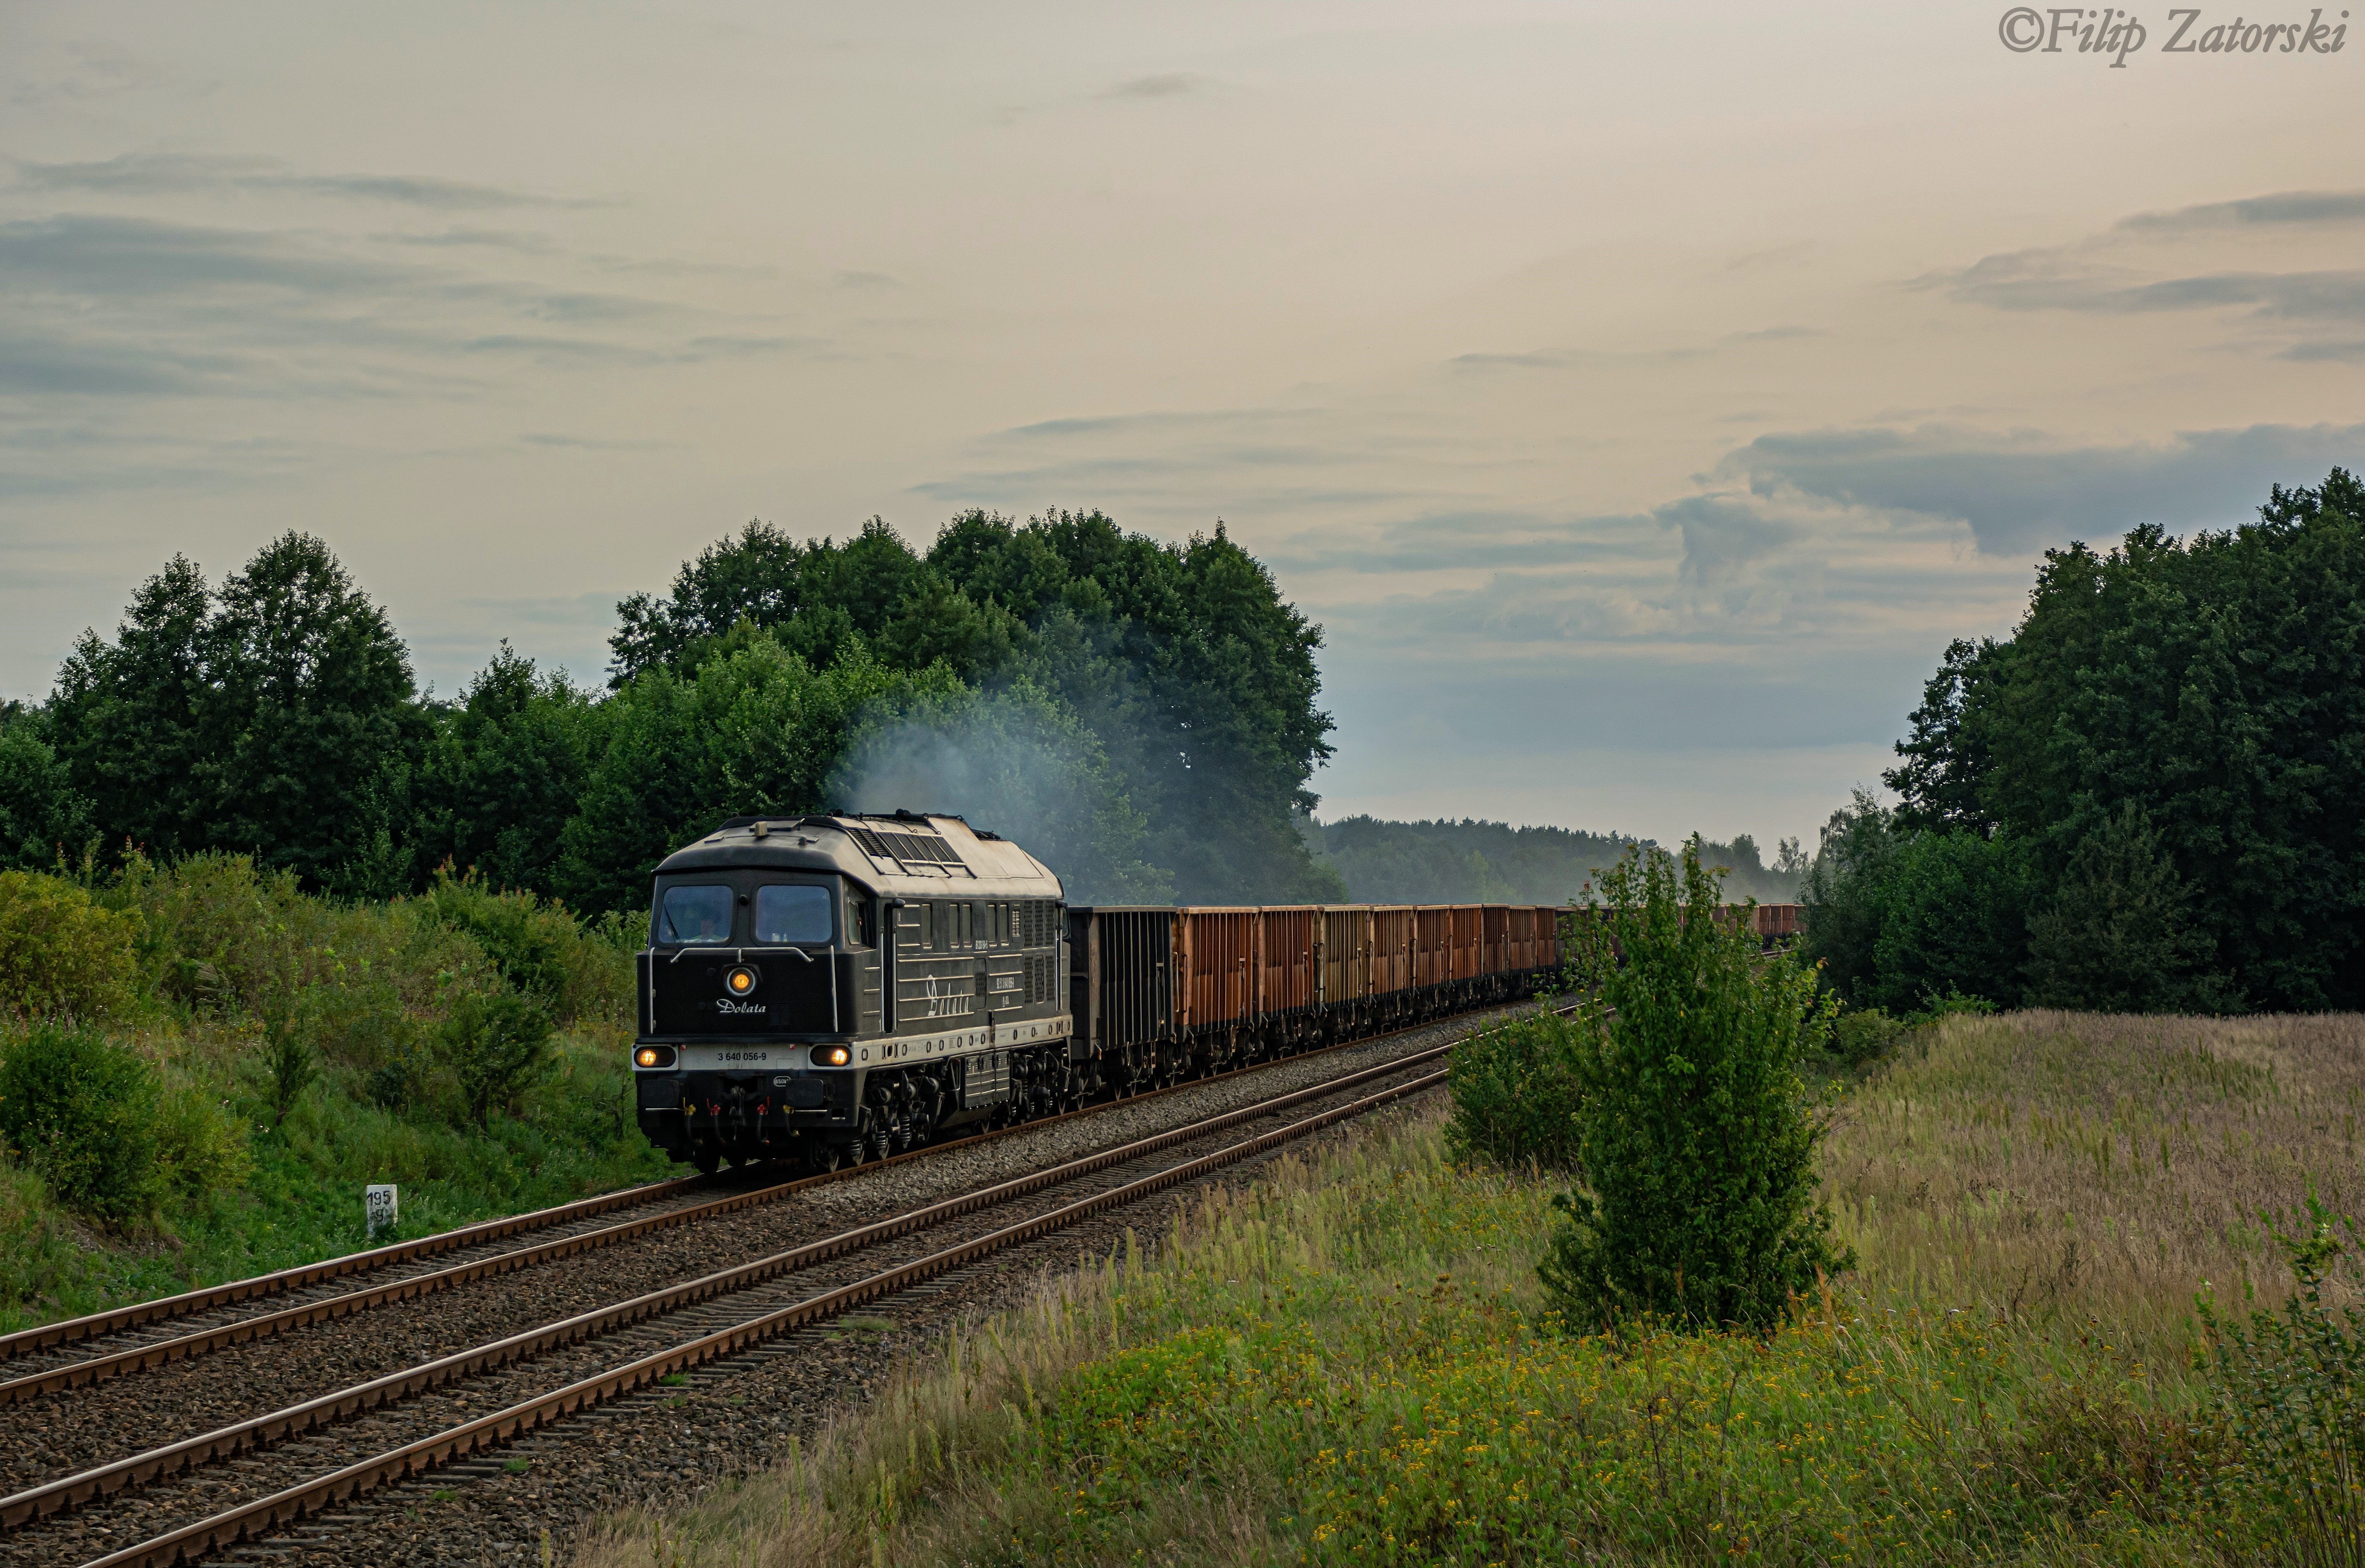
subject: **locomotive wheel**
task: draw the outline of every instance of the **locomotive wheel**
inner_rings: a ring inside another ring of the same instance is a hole
[[[693,1151],[691,1158],[693,1165],[703,1174],[711,1176],[716,1173],[721,1162],[721,1158],[718,1150],[710,1146],[701,1146]]]

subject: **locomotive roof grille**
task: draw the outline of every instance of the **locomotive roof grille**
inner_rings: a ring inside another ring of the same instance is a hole
[[[854,827],[847,830],[865,851],[875,857],[898,859],[907,863],[931,863],[958,866],[964,864],[958,855],[944,838],[936,834]]]

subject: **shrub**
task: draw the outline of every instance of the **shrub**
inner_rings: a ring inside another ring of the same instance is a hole
[[[480,1128],[487,1126],[492,1108],[508,1104],[534,1082],[550,1063],[552,1024],[547,1012],[534,1001],[510,991],[495,995],[464,995],[454,1002],[439,1038],[439,1051],[455,1076],[467,1114]]]
[[[1511,1168],[1533,1162],[1553,1170],[1573,1169],[1576,1157],[1578,1088],[1573,1060],[1578,1039],[1577,1025],[1559,1014],[1546,1011],[1460,1042],[1449,1060],[1448,1085],[1452,1104],[1446,1132],[1449,1147],[1458,1160],[1487,1159]]]
[[[1831,1050],[1847,1068],[1863,1069],[1888,1053],[1911,1027],[1910,1022],[1894,1018],[1880,1007],[1847,1009],[1837,1017],[1831,1038]]]
[[[629,1013],[633,985],[630,957],[639,946],[636,924],[613,913],[587,929],[562,904],[545,902],[528,890],[494,891],[480,883],[473,870],[455,878],[448,863],[437,871],[434,884],[421,902],[435,921],[475,940],[508,983],[542,1002],[561,1018],[615,1013],[620,1005]]]
[[[2271,1233],[2285,1252],[2298,1282],[2280,1316],[2254,1309],[2244,1317],[2220,1316],[2206,1293],[2198,1306],[2214,1349],[2209,1363],[2212,1384],[2241,1460],[2220,1486],[2252,1496],[2287,1522],[2296,1562],[2354,1563],[2365,1560],[2365,1309],[2353,1301],[2336,1309],[2325,1301],[2325,1286],[2336,1262],[2348,1257],[2351,1287],[2365,1282],[2354,1260],[2358,1232],[2354,1221],[2334,1219],[2311,1193],[2292,1235],[2272,1215],[2266,1216]]]
[[[185,1198],[241,1187],[252,1170],[252,1158],[244,1137],[244,1122],[196,1084],[185,1082],[165,1090],[160,1097],[154,1135],[159,1184]]]
[[[1874,945],[1875,969],[1849,992],[1852,1001],[1901,1014],[1913,1012],[1929,993],[1959,992],[2009,1003],[2018,1001],[2027,947],[2028,857],[2018,839],[1966,832],[1916,834],[1897,843],[1885,869],[1877,895],[1879,927]]]
[[[101,1019],[127,1008],[134,995],[136,922],[95,903],[85,890],[56,877],[26,871],[0,871],[0,1014]]]
[[[1832,1238],[1829,1207],[1817,1197],[1816,1152],[1824,1133],[1797,1070],[1802,1056],[1825,1047],[1837,1003],[1817,994],[1814,974],[1788,955],[1762,956],[1745,921],[1722,929],[1710,914],[1720,900],[1717,879],[1701,865],[1696,838],[1680,859],[1631,852],[1602,879],[1599,917],[1575,923],[1579,975],[1598,987],[1606,1009],[1578,1017],[1571,1059],[1579,1091],[1578,1156],[1588,1188],[1559,1200],[1567,1217],[1538,1270],[1554,1304],[1570,1323],[1609,1327],[1634,1314],[1698,1325],[1769,1327],[1823,1275],[1852,1266],[1853,1255]]]
[[[0,1135],[42,1177],[59,1201],[121,1226],[151,1215],[158,1193],[159,1088],[154,1071],[145,1060],[86,1027],[41,1021],[10,1046],[0,1066]]]

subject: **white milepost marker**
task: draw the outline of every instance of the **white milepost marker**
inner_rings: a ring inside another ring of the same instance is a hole
[[[373,1238],[382,1229],[390,1230],[395,1226],[398,1217],[398,1188],[391,1184],[373,1184],[365,1187],[364,1201],[367,1232]]]

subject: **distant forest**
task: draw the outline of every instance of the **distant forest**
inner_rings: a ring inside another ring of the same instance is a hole
[[[1581,898],[1597,870],[1608,868],[1633,846],[1666,847],[1617,834],[1601,835],[1551,826],[1522,826],[1474,820],[1396,822],[1359,815],[1305,826],[1319,857],[1343,879],[1351,901],[1361,902],[1511,902],[1556,904]],[[1733,901],[1794,902],[1809,866],[1798,840],[1782,840],[1774,867],[1767,867],[1754,838],[1744,834],[1729,842],[1702,845],[1704,864],[1728,868],[1723,892]]]

